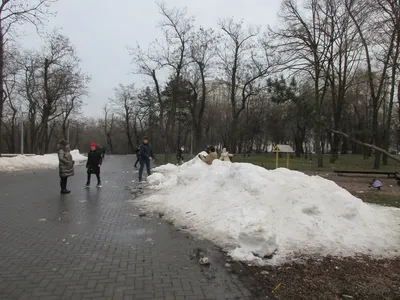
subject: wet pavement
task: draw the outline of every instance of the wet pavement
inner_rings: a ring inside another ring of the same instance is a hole
[[[84,166],[76,166],[76,176],[69,179],[68,187],[73,193],[60,196],[58,170],[54,170],[7,173],[0,173],[0,299],[54,300],[63,299],[121,299],[125,300],[138,299],[170,300],[231,299],[249,300],[253,298],[237,277],[225,267],[225,258],[216,247],[205,241],[196,240],[156,216],[140,217],[141,213],[133,205],[134,199],[130,191],[135,185],[130,181],[138,176],[131,172],[135,157],[123,156],[106,157],[102,170],[103,187],[99,189],[95,187],[93,179],[91,189],[84,188],[86,174]],[[212,260],[209,267],[199,265],[196,254],[200,251],[204,252]]]

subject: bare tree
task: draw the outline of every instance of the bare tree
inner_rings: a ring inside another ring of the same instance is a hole
[[[5,100],[4,85],[4,76],[5,68],[4,70],[5,47],[7,40],[7,36],[14,32],[15,34],[15,26],[27,23],[34,25],[38,29],[42,24],[44,20],[49,14],[49,6],[57,0],[38,0],[34,1],[18,0],[14,1],[6,0],[1,0],[0,7],[0,122],[3,115],[3,109]],[[3,150],[2,143],[3,139],[2,132],[2,121],[0,124],[0,155]]]
[[[103,122],[104,133],[105,133],[108,146],[111,152],[113,152],[113,141],[112,137],[114,132],[114,122],[115,124],[114,114],[109,106],[105,105],[103,109],[104,113],[104,124]]]
[[[229,83],[229,96],[232,116],[230,129],[230,147],[231,151],[237,151],[238,121],[241,113],[245,110],[247,101],[253,96],[257,95],[263,87],[258,84],[260,79],[264,78],[271,70],[272,65],[270,61],[271,55],[270,48],[266,40],[261,40],[260,29],[252,27],[245,29],[242,22],[236,22],[232,19],[228,19],[220,22],[220,27],[224,36],[224,41],[219,48],[218,55],[221,61],[221,69],[223,76]]]
[[[193,95],[189,102],[189,106],[192,118],[194,135],[194,143],[193,148],[199,150],[202,143],[202,137],[203,131],[202,126],[204,114],[206,107],[206,101],[208,94],[208,90],[206,82],[207,77],[211,76],[212,68],[212,64],[216,62],[215,57],[217,53],[216,45],[219,38],[212,29],[205,29],[201,27],[194,34],[190,42],[190,57],[192,61],[192,68],[188,71],[189,81],[193,91]]]
[[[114,89],[115,96],[111,100],[116,110],[119,114],[123,121],[125,132],[127,139],[129,151],[132,153],[134,153],[135,148],[133,144],[132,132],[134,119],[134,111],[135,101],[137,101],[137,92],[133,84],[128,85],[124,85],[120,84],[119,86]]]
[[[315,120],[314,133],[315,146],[318,157],[318,167],[323,167],[323,156],[321,140],[323,133],[319,124],[322,117],[323,103],[327,89],[328,81],[327,72],[330,72],[329,65],[332,42],[331,38],[326,34],[331,28],[329,15],[326,11],[326,7],[323,2],[316,0],[308,0],[304,1],[304,10],[297,6],[295,0],[283,0],[280,14],[280,18],[284,26],[277,30],[272,30],[273,35],[279,55],[282,59],[281,64],[296,74],[303,74],[312,78],[314,91],[314,116]],[[324,67],[328,64],[328,68]]]
[[[44,63],[42,76],[43,89],[41,92],[41,98],[44,99],[41,109],[41,116],[42,114],[40,133],[40,154],[46,153],[49,145],[49,122],[66,113],[61,108],[62,101],[66,99],[71,99],[75,97],[81,97],[86,91],[86,85],[88,77],[81,73],[79,67],[80,60],[76,55],[75,50],[68,38],[54,31],[48,38],[44,49],[42,58]]]
[[[189,43],[191,38],[191,34],[193,19],[186,16],[186,10],[176,9],[178,8],[169,9],[163,4],[158,4],[159,11],[164,20],[159,22],[159,26],[162,30],[164,35],[164,44],[157,41],[150,46],[156,49],[155,51],[150,51],[146,54],[140,47],[129,49],[137,68],[136,73],[147,75],[152,78],[155,88],[160,108],[160,116],[159,120],[161,135],[164,142],[165,162],[169,161],[174,143],[173,140],[175,130],[177,106],[178,102],[179,87],[185,66],[189,63],[187,59],[189,52]],[[167,68],[172,72],[171,77],[174,83],[170,103],[166,103],[162,97],[160,84],[156,72],[162,68]]]
[[[348,89],[352,86],[354,74],[360,62],[360,53],[362,49],[360,41],[357,37],[357,31],[355,27],[351,22],[351,19],[344,5],[344,0],[327,0],[325,8],[320,14],[324,14],[329,21],[329,26],[325,33],[332,43],[327,64],[323,66],[326,70],[326,75],[328,79],[331,95],[333,125],[333,129],[337,130],[341,130],[345,106],[345,102]],[[332,151],[331,160],[332,164],[338,159],[339,145],[341,136],[337,134],[333,134],[333,138],[331,144]]]
[[[372,102],[372,144],[379,148],[382,144],[382,140],[379,131],[379,110],[381,106],[387,78],[387,73],[393,60],[397,62],[398,57],[393,59],[394,52],[395,54],[398,29],[396,23],[398,27],[398,20],[395,20],[394,26],[388,26],[386,22],[392,18],[398,18],[399,13],[395,11],[391,11],[393,8],[398,10],[398,6],[386,6],[394,1],[379,1],[376,3],[368,1],[352,0],[346,0],[346,8],[356,28],[363,47],[365,60],[367,67],[367,71],[370,97]],[[374,168],[379,170],[381,152],[376,150],[375,155]],[[378,6],[382,7],[377,11]]]

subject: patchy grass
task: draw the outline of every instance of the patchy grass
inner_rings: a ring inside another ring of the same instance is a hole
[[[289,168],[293,170],[306,171],[325,171],[327,172],[335,170],[362,171],[373,171],[373,158],[365,159],[360,155],[343,155],[339,156],[339,160],[333,164],[329,164],[330,156],[325,154],[324,159],[324,168],[317,168],[317,159],[314,155],[305,159],[304,157],[300,158],[294,157],[289,160]],[[235,156],[233,160],[236,162],[241,162],[252,163],[256,165],[262,166],[268,169],[274,169],[276,166],[276,158],[275,154],[269,153],[270,154],[258,155],[254,155],[247,157],[239,156]],[[386,167],[382,165],[380,171],[388,171],[393,172],[400,171],[400,163],[389,159],[389,163]],[[286,155],[284,155],[278,160],[279,164],[279,167],[287,167],[287,162]]]
[[[368,191],[368,192],[360,194],[359,193],[355,193],[354,195],[359,198],[366,202],[374,204],[378,204],[378,205],[395,207],[400,208],[400,197],[399,193],[393,194],[388,194],[383,192],[383,193],[379,191]]]
[[[289,160],[289,168],[293,170],[303,171],[326,172],[331,172],[334,170],[363,171],[373,171],[373,164],[374,160],[373,158],[365,159],[360,155],[341,155],[336,163],[332,164],[329,163],[330,158],[329,154],[324,156],[324,168],[317,168],[317,159],[314,155],[305,159],[304,157],[298,158],[294,157]],[[243,157],[243,155],[237,155],[233,157],[233,162],[239,162],[250,163],[270,169],[275,169],[276,165],[276,157],[274,153],[267,153],[269,154],[258,155],[254,155]],[[379,171],[400,172],[400,163],[389,159],[389,163],[386,167],[382,165]],[[164,164],[165,154],[157,154],[155,162],[158,166]],[[286,167],[287,165],[286,155],[284,154],[279,160],[279,167]],[[185,160],[186,162],[194,157],[189,154],[184,154]],[[175,164],[177,161],[174,153],[171,157],[171,163]]]

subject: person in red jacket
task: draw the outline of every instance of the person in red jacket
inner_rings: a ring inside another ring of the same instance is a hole
[[[91,174],[95,174],[97,178],[97,187],[101,187],[100,173],[100,169],[102,162],[102,157],[101,153],[97,148],[97,147],[96,143],[91,143],[91,145],[90,150],[88,154],[88,158],[86,166],[87,170],[87,180],[86,187],[89,187],[90,185],[91,178]]]

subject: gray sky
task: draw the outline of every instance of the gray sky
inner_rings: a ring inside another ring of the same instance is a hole
[[[143,78],[132,74],[133,67],[126,46],[135,46],[137,41],[144,49],[153,39],[161,37],[161,30],[155,26],[161,18],[155,0],[116,0],[112,1],[98,0],[60,0],[52,9],[58,12],[57,17],[49,20],[46,31],[51,31],[55,28],[61,28],[61,33],[69,37],[82,61],[81,65],[84,72],[93,76],[89,87],[90,91],[89,97],[85,99],[84,114],[88,116],[100,116],[102,107],[108,102],[108,98],[113,96],[113,88],[118,84],[128,84],[134,82],[138,87],[142,86]],[[245,23],[260,25],[274,24],[276,20],[276,15],[280,6],[280,0],[165,0],[164,3],[169,7],[186,7],[189,16],[195,16],[196,24],[207,28],[211,27],[216,29],[218,20],[222,18],[233,17],[238,20],[243,19]],[[33,33],[23,38],[21,42],[23,47],[32,48],[39,48],[41,44],[40,37]]]

